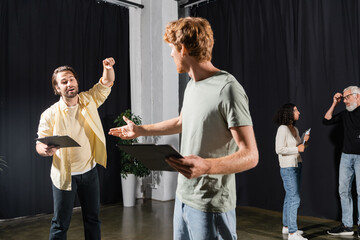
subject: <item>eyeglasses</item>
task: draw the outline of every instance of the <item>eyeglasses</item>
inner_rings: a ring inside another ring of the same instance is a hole
[[[349,100],[349,99],[351,95],[355,95],[358,93],[352,93],[350,94],[349,94],[345,96],[343,96],[344,101],[345,100]]]

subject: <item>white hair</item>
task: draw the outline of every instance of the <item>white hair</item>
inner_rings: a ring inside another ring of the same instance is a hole
[[[357,95],[353,97],[357,100],[356,101],[352,102],[351,102],[349,106],[346,106],[346,110],[350,112],[354,110],[359,106],[358,99],[357,99],[359,94],[360,94],[360,88],[356,86],[350,86],[346,88],[343,91],[343,93],[350,90],[351,92],[351,94],[355,94]]]
[[[359,87],[355,86],[350,86],[346,88],[342,91],[344,92],[349,90],[352,92],[350,93],[356,94],[360,94],[360,90]]]

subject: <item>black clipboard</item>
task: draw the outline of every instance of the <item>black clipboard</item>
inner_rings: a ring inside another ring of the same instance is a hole
[[[175,156],[173,157],[183,158],[179,152],[170,145],[166,144],[144,144],[122,145],[117,144],[117,147],[121,150],[129,154],[135,158],[139,161],[146,167],[151,170],[158,171],[177,171],[164,161],[166,157]]]
[[[62,136],[50,136],[42,138],[36,138],[35,140],[43,143],[49,146],[51,145],[58,146],[61,148],[72,147],[80,147],[80,146],[75,140],[70,137],[66,135]]]

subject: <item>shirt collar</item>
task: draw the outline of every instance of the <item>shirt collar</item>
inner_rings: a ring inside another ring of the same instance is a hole
[[[60,105],[60,110],[64,112],[66,112],[68,108],[68,107],[64,101],[63,100],[61,96],[59,101]],[[78,98],[78,103],[80,106],[80,98]]]

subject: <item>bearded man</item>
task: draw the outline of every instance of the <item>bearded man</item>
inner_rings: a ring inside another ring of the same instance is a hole
[[[56,95],[60,95],[60,100],[51,106],[42,113],[38,129],[38,138],[57,135],[68,135],[79,143],[80,147],[62,148],[37,142],[36,149],[39,155],[46,157],[52,156],[51,178],[52,184],[54,207],[54,215],[51,224],[49,239],[66,239],[67,231],[69,227],[76,194],[78,195],[81,205],[84,225],[85,239],[92,239],[101,240],[99,213],[100,199],[99,182],[96,165],[99,164],[106,167],[106,153],[105,136],[98,112],[98,108],[106,99],[109,95],[115,79],[115,75],[113,67],[115,63],[114,58],[106,58],[103,62],[103,74],[99,82],[88,91],[79,93],[78,77],[73,68],[66,66],[59,67],[53,72],[52,79],[52,83],[53,89]]]
[[[336,93],[333,98],[333,103],[325,115],[323,122],[325,125],[329,125],[337,123],[342,123],[344,132],[343,137],[343,148],[340,162],[339,173],[339,193],[341,202],[342,214],[342,224],[328,231],[328,234],[333,235],[354,235],[353,226],[353,203],[351,190],[354,177],[356,178],[356,186],[358,198],[358,206],[360,203],[360,107],[359,109],[360,101],[360,89],[356,86],[350,86],[344,89],[343,94],[339,93]],[[333,112],[336,106],[341,100],[341,98],[346,106],[346,109],[333,116]],[[360,208],[358,207],[358,222],[357,220],[358,230],[358,235],[360,236],[359,232],[360,218]]]

